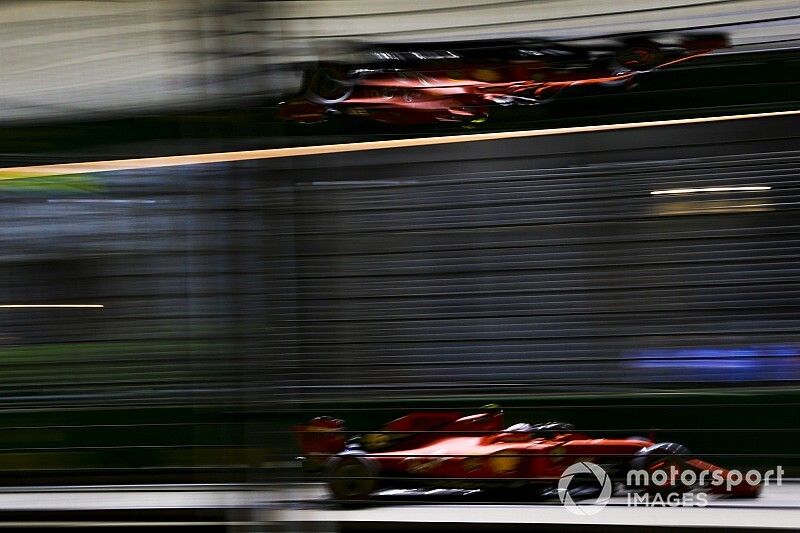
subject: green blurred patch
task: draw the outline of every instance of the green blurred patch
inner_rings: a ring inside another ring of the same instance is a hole
[[[174,353],[178,352],[187,353],[213,349],[224,349],[227,345],[225,341],[160,340],[144,341],[121,341],[66,343],[59,343],[0,347],[0,365],[7,363],[51,363],[105,359],[122,356],[138,356],[145,353]]]
[[[223,341],[156,340],[152,341],[125,342],[69,343],[0,347],[0,382],[10,385],[36,384],[40,386],[58,386],[70,383],[102,381],[109,385],[130,380],[165,380],[183,377],[189,379],[195,370],[189,360],[202,354],[221,353],[230,347]]]
[[[106,189],[103,183],[97,177],[90,174],[74,174],[35,176],[20,174],[1,174],[0,179],[0,191],[19,192],[29,193],[33,192],[62,193],[81,192],[104,192]]]

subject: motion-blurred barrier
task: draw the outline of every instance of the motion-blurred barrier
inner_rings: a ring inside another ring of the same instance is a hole
[[[271,359],[279,379],[273,392],[298,399],[472,395],[616,390],[715,383],[793,383],[797,380],[796,267],[797,142],[792,133],[796,118],[715,123],[413,148],[404,150],[270,162],[280,183],[265,200],[273,238],[269,240]]]
[[[390,399],[398,406],[418,406],[424,400],[477,403],[499,399],[525,406],[544,393],[604,395],[714,385],[795,385],[798,377],[796,234],[798,149],[796,116],[551,135],[206,165],[107,172],[68,180],[70,187],[23,187],[26,177],[0,189],[3,305],[84,304],[104,307],[0,308],[1,425],[7,428],[0,459],[8,470],[113,468],[220,467],[282,464],[292,451],[288,430],[297,410]],[[723,429],[758,421],[759,409],[725,409]],[[682,408],[668,426],[681,429]],[[620,410],[607,407],[606,420]],[[787,427],[784,417],[772,426]]]

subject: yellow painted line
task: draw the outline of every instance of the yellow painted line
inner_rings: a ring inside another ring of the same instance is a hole
[[[550,129],[455,135],[448,136],[350,143],[301,147],[210,153],[87,162],[0,168],[0,181],[35,177],[149,169],[166,167],[209,164],[354,152],[487,141],[507,139],[541,137],[580,133],[610,131],[680,125],[720,122],[800,115],[800,110],[682,119]]]

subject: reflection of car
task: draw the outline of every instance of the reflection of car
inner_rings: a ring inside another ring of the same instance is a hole
[[[318,123],[333,115],[344,115],[397,125],[432,123],[467,123],[484,121],[494,105],[533,105],[547,101],[569,88],[631,87],[642,72],[669,66],[726,45],[726,37],[721,34],[694,34],[680,36],[660,35],[568,44],[542,40],[506,40],[376,45],[358,52],[352,61],[322,63],[306,71],[302,94],[280,104],[279,117],[298,123]]]
[[[414,412],[390,422],[379,431],[346,440],[343,421],[327,417],[316,418],[307,424],[296,426],[295,431],[303,451],[305,469],[323,471],[333,496],[342,501],[366,499],[380,490],[399,487],[469,489],[553,489],[566,468],[576,463],[591,462],[600,465],[614,479],[626,482],[628,473],[634,471],[653,474],[658,470],[664,471],[668,478],[638,478],[631,488],[651,493],[678,492],[705,486],[712,492],[741,496],[757,496],[761,485],[744,483],[733,485],[713,483],[714,475],[721,481],[729,480],[730,471],[693,457],[684,446],[670,443],[656,443],[645,437],[613,438],[591,438],[565,423],[517,424],[504,429],[503,412],[494,406],[488,406],[481,413],[464,417],[460,412]],[[687,484],[679,479],[683,472],[694,472],[696,480]]]

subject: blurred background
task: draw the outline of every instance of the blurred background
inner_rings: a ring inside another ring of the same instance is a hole
[[[396,2],[343,0],[269,2],[233,0],[25,1],[3,3],[0,10],[5,30],[0,40],[6,71],[1,80],[0,135],[7,157],[20,153],[74,159],[104,156],[138,157],[148,153],[189,153],[209,150],[316,144],[320,135],[331,141],[441,134],[442,129],[344,128],[333,126],[296,131],[275,116],[275,104],[300,91],[304,71],[322,60],[334,59],[357,44],[472,39],[520,38],[579,39],[661,32],[710,31],[725,33],[733,47],[642,79],[637,90],[623,94],[581,94],[539,108],[497,109],[497,118],[482,127],[486,131],[681,117],[782,109],[793,106],[797,98],[797,43],[800,36],[796,3],[789,0],[644,1],[626,0],[611,3],[568,0],[535,2],[443,0],[397,6]]]
[[[272,148],[471,133],[460,128],[349,127],[338,123],[297,131],[276,116],[277,103],[301,91],[304,69],[359,43],[507,37],[589,38],[640,32],[711,30],[727,34],[731,47],[646,78],[630,93],[570,96],[524,114],[501,109],[477,133],[796,110],[798,105],[800,12],[790,0],[432,1],[424,2],[183,0],[57,1],[24,0],[0,4],[2,67],[0,82],[0,144],[4,168],[0,180],[0,474],[6,484],[297,482],[291,425],[321,414],[343,417],[352,430],[369,429],[415,408],[475,408],[490,401],[502,404],[511,423],[566,420],[595,433],[656,431],[703,454],[722,454],[729,465],[797,468],[800,361],[800,286],[798,220],[800,153],[795,116],[620,130],[323,155],[117,171],[25,172],[26,165],[228,150]]]

